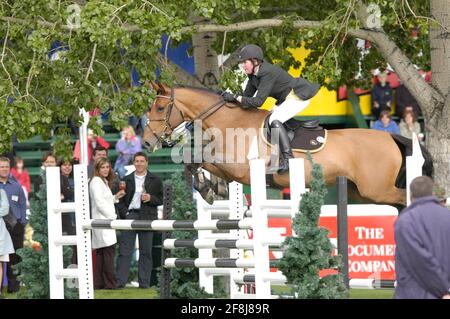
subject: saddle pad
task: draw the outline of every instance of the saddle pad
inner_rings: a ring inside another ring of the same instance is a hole
[[[326,130],[319,126],[311,129],[300,126],[296,127],[295,131],[291,130],[285,124],[291,143],[292,151],[299,152],[307,152],[314,153],[320,151],[325,145],[327,137],[327,130]],[[270,140],[270,130],[266,124],[268,121],[268,116],[262,123],[263,132],[262,135],[263,140],[266,144],[271,145]]]

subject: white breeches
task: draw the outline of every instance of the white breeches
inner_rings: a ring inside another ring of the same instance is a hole
[[[296,96],[292,90],[283,103],[273,109],[269,119],[269,125],[275,120],[277,120],[283,123],[290,119],[300,112],[304,110],[309,104],[311,100],[303,100]]]

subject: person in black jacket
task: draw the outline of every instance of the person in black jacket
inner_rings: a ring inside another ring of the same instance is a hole
[[[142,152],[137,152],[133,158],[133,163],[135,167],[135,172],[124,177],[123,182],[125,182],[125,194],[116,205],[121,219],[142,220],[154,220],[158,218],[157,213],[157,206],[163,204],[163,189],[161,179],[148,171],[148,158],[146,154]],[[119,288],[124,287],[128,281],[128,277],[137,234],[139,243],[138,280],[140,288],[148,288],[150,285],[153,260],[152,259],[152,252],[153,232],[149,231],[137,231],[131,230],[121,232],[119,242],[119,252],[117,270],[117,284]]]
[[[387,80],[388,76],[387,71],[381,71],[378,75],[378,79],[379,83],[376,84],[372,89],[371,98],[372,96],[372,107],[371,109],[372,113],[376,118],[378,120],[382,111],[386,110],[391,111],[392,97],[392,90]]]
[[[243,66],[244,70],[248,76],[248,82],[246,87],[242,96],[236,96],[228,92],[223,93],[224,100],[228,102],[239,102],[243,108],[257,108],[262,106],[268,96],[272,97],[277,100],[277,105],[270,116],[269,123],[272,129],[278,129],[279,137],[278,143],[280,151],[280,157],[279,166],[277,172],[282,173],[287,171],[289,166],[289,159],[293,157],[289,139],[283,123],[290,119],[303,110],[309,105],[311,98],[315,96],[320,88],[320,85],[312,83],[302,78],[294,78],[289,73],[277,66],[271,64],[264,59],[262,48],[256,45],[250,44],[244,47],[239,54],[239,59]]]
[[[419,116],[422,115],[421,109],[420,108],[417,102],[409,91],[404,84],[401,84],[396,90],[396,108],[395,113],[399,118],[403,118],[404,112],[407,110],[414,112],[415,116]]]

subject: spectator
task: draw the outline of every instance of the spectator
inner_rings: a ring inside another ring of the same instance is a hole
[[[389,85],[387,81],[387,75],[388,77],[387,71],[383,71],[378,74],[378,79],[379,83],[378,83],[373,87],[371,95],[372,97],[372,114],[378,119],[380,115],[383,110],[391,111],[392,95],[392,90]]]
[[[98,159],[103,158],[108,158],[108,150],[104,147],[100,145],[98,145],[94,148],[93,155],[93,156],[88,165],[88,177],[89,179],[92,178],[95,164]]]
[[[402,211],[395,224],[394,231],[396,244],[395,259],[395,267],[397,283],[395,294],[395,299],[439,299],[443,298],[450,299],[450,211],[441,205],[437,197],[433,196],[433,182],[430,177],[420,176],[412,181],[410,187],[411,205]]]
[[[11,151],[3,153],[4,154],[0,154],[0,157],[5,157],[9,159],[10,160],[10,164],[13,166],[14,166],[15,156],[16,158],[15,151],[13,148]]]
[[[73,166],[73,162],[69,160],[59,159],[58,161],[58,165],[60,168],[60,177],[61,199],[62,202],[74,202],[74,191]],[[69,213],[63,213],[61,219],[62,217],[62,231],[63,235],[76,235],[76,221],[74,211]],[[77,256],[76,245],[71,246],[72,250],[71,264],[77,264]]]
[[[108,149],[110,145],[101,137],[95,135],[92,130],[88,129],[87,147],[88,159],[88,163],[90,163],[92,158],[93,150],[95,150],[97,146],[101,146],[105,149]],[[76,142],[74,149],[74,159],[83,164],[81,158],[80,141],[79,138]]]
[[[17,180],[24,190],[25,196],[26,194],[27,207],[29,207],[29,200],[28,202],[30,191],[31,193],[30,182],[30,178],[28,170],[24,168],[24,163],[23,159],[18,156],[16,156],[14,161],[14,165],[11,169],[11,173],[13,177]]]
[[[416,133],[420,140],[422,139],[423,135],[421,132],[421,128],[419,123],[417,122],[415,113],[413,111],[409,110],[405,110],[403,117],[399,125],[400,133],[403,136],[412,139],[412,133]]]
[[[96,161],[94,169],[94,174],[89,185],[91,202],[92,216],[93,219],[106,219],[111,220],[117,218],[114,203],[125,195],[125,192],[122,190],[113,195],[111,189],[114,176],[109,159],[102,158]],[[96,250],[96,266],[94,280],[94,289],[116,289],[116,281],[114,273],[114,264],[116,237],[116,233],[114,229],[94,229],[92,232],[92,248]]]
[[[60,168],[60,177],[61,199],[62,202],[74,202],[74,180],[72,174],[73,168],[73,164],[70,160],[58,159],[58,165]],[[76,235],[75,220],[75,212],[69,213],[62,213],[62,230],[63,234],[68,235]]]
[[[396,92],[396,105],[395,114],[400,118],[401,118],[406,110],[408,110],[414,112],[416,116],[420,116],[421,114],[421,110],[417,102],[403,83],[401,85],[397,87]]]
[[[119,155],[115,163],[114,170],[119,174],[119,178],[123,178],[126,173],[125,166],[131,164],[134,154],[142,150],[141,143],[140,139],[136,136],[134,130],[131,126],[126,126],[122,131],[122,136],[120,140],[116,143],[116,149]]]
[[[88,166],[88,179],[90,180],[93,176],[95,164],[99,159],[104,158],[108,158],[108,150],[104,147],[100,145],[97,145],[94,149],[92,158]],[[94,275],[96,272],[96,251],[94,250],[93,249],[92,254],[93,267]]]
[[[146,220],[153,220],[157,219],[157,206],[162,204],[163,196],[162,182],[158,177],[148,171],[148,159],[144,152],[139,152],[134,155],[133,163],[136,170],[124,178],[126,193],[117,205],[121,219]],[[117,279],[118,287],[124,287],[128,281],[128,277],[137,234],[139,243],[138,280],[140,288],[147,288],[150,286],[153,263],[152,258],[152,252],[153,232],[147,231],[122,231],[119,240],[119,251],[117,275]]]
[[[25,226],[28,221],[26,217],[26,199],[24,191],[22,187],[10,174],[10,160],[5,157],[0,157],[0,189],[2,189],[6,192],[10,209],[17,221],[17,222],[11,230],[8,226],[7,228],[13,242],[13,246],[15,251],[23,247]],[[9,255],[10,260],[7,267],[8,287],[8,292],[13,293],[19,291],[20,287],[20,283],[17,279],[17,275],[12,267],[20,262],[21,260],[20,256],[15,253]]]
[[[9,211],[9,207],[8,198],[6,192],[2,189],[0,189],[0,299],[2,299],[3,269],[3,262],[9,262],[9,254],[14,254],[14,249],[11,237],[8,231],[5,223],[2,217],[8,215]]]
[[[49,151],[45,153],[44,154],[41,161],[42,164],[41,169],[41,174],[43,170],[44,172],[46,168],[47,167],[54,167],[57,165],[56,158],[53,153],[54,152]],[[41,175],[37,176],[34,182],[34,193],[37,194],[40,190],[40,186],[42,185],[43,181]]]
[[[60,171],[61,187],[62,199],[61,197],[62,202],[73,202],[74,200],[74,190],[73,167],[73,162],[69,160],[60,159],[58,162],[58,166],[60,167]]]
[[[16,155],[15,159],[15,163],[14,167],[11,168],[11,173],[21,185],[25,188],[26,192],[26,194],[29,194],[31,190],[30,185],[30,177],[27,169],[24,168],[24,163],[23,159]]]
[[[398,135],[400,134],[400,130],[397,124],[393,121],[389,110],[385,110],[380,113],[380,119],[375,122],[372,128],[376,130],[378,130],[388,132],[392,134],[396,134]]]

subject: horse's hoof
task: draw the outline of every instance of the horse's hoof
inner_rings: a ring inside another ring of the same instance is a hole
[[[227,183],[222,180],[219,180],[219,181],[217,184],[215,189],[214,190],[216,195],[221,198],[228,198],[228,193],[229,195]]]
[[[200,193],[203,199],[210,205],[212,205],[214,202],[214,193],[213,189],[209,188],[210,189],[204,190],[204,191]]]
[[[194,175],[194,181],[193,185],[195,190],[199,191],[200,193],[205,192],[209,189],[210,189],[211,185],[210,181],[204,176],[203,172],[201,172]]]

